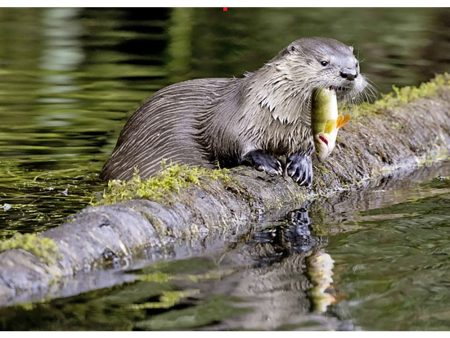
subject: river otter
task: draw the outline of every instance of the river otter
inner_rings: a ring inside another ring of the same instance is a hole
[[[284,169],[298,184],[310,186],[312,179],[312,166],[311,155],[314,149],[311,133],[311,97],[315,88],[329,88],[335,90],[339,99],[352,100],[360,94],[366,85],[366,81],[359,71],[359,65],[352,48],[336,40],[327,38],[301,38],[291,43],[275,57],[255,72],[247,73],[241,78],[216,78],[189,80],[171,85],[158,91],[131,116],[122,131],[112,155],[104,166],[101,179],[130,179],[136,169],[141,177],[148,177],[160,171],[162,161],[212,167],[216,164],[225,167],[248,164],[271,175],[281,175]],[[283,166],[280,159],[285,156],[287,165]]]

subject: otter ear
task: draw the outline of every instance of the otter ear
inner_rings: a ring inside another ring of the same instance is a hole
[[[354,47],[353,46],[349,46],[350,51],[353,53],[354,49]]]

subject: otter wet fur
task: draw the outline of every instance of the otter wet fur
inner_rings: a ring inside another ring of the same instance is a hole
[[[161,171],[163,162],[212,167],[218,164],[222,167],[230,167],[245,164],[271,175],[287,175],[300,184],[310,186],[313,176],[311,155],[315,149],[311,129],[311,104],[314,91],[321,88],[335,90],[338,100],[355,101],[367,85],[367,81],[360,73],[359,64],[353,53],[354,49],[332,38],[300,38],[287,46],[275,57],[255,72],[247,73],[241,78],[214,78],[190,80],[171,85],[158,91],[132,115],[121,132],[116,147],[104,167],[100,177],[104,179],[130,179],[135,171],[144,179]]]

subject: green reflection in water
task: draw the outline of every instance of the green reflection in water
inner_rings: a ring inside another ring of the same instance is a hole
[[[66,216],[82,208],[92,199],[93,192],[102,190],[103,184],[96,179],[103,163],[115,143],[118,131],[129,112],[154,90],[160,87],[158,79],[165,76],[165,72],[160,66],[133,64],[126,53],[112,49],[103,51],[105,34],[116,32],[107,38],[115,44],[134,38],[140,34],[132,32],[122,34],[113,15],[106,15],[102,22],[90,19],[84,10],[67,8],[39,10],[17,9],[0,9],[0,57],[2,61],[0,91],[0,195],[0,231],[0,238],[9,237],[16,231],[27,232],[39,231],[58,224]],[[141,78],[152,84],[144,87]]]
[[[340,304],[361,328],[376,330],[448,330],[450,321],[448,306],[450,299],[450,185],[448,180],[434,182],[426,187],[441,188],[443,192],[436,196],[425,198],[413,198],[409,201],[386,208],[369,211],[362,214],[362,219],[358,224],[359,231],[342,234],[331,238],[327,251],[335,261],[334,281],[344,301]]]
[[[207,286],[233,272],[229,270],[218,270],[216,265],[209,259],[203,257],[169,263],[160,263],[138,272],[138,281],[113,288],[90,292],[80,296],[47,302],[17,306],[13,309],[0,309],[1,318],[0,323],[0,330],[176,330],[200,328],[227,318],[235,317],[248,311],[240,305],[238,299],[219,294],[215,295],[205,291]]]

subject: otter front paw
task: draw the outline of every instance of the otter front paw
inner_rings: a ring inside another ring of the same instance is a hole
[[[288,161],[286,167],[287,174],[293,178],[298,184],[310,187],[312,183],[313,175],[312,163],[311,156],[298,154],[294,154],[288,157]]]
[[[253,150],[246,154],[243,159],[241,163],[248,163],[259,171],[263,171],[272,176],[278,175],[282,175],[282,167],[280,162],[273,156],[264,152],[263,150]]]

